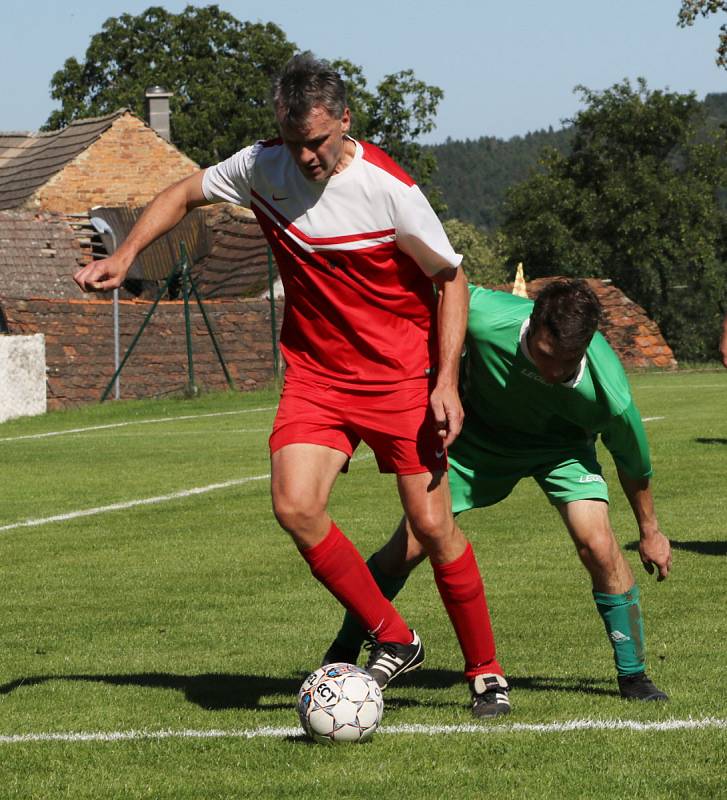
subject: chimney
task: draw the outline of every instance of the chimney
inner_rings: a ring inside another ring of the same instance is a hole
[[[149,125],[165,140],[170,141],[170,115],[169,98],[173,96],[173,93],[160,86],[152,86],[147,88],[145,92],[146,104],[146,114]]]

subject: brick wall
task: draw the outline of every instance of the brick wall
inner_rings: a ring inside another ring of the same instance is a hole
[[[10,334],[45,333],[49,410],[99,400],[114,371],[112,302],[100,300],[0,299]],[[160,304],[121,374],[121,398],[126,399],[157,396],[183,391],[187,381],[187,366],[183,303],[166,301]],[[269,301],[251,300],[209,300],[204,304],[232,377],[239,389],[253,389],[270,382],[274,375]],[[203,390],[226,389],[226,382],[199,310],[194,302],[191,309],[196,384]],[[136,301],[120,301],[121,354],[122,358],[151,305]],[[280,302],[275,310],[278,328],[282,320],[283,307]]]
[[[125,113],[91,145],[38,190],[26,205],[48,211],[63,213],[84,213],[94,206],[144,206],[160,191],[172,183],[185,177],[197,170],[199,166],[163,139],[141,120],[130,113]]]

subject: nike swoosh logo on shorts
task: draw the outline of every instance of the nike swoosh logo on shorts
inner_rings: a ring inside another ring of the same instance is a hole
[[[435,450],[435,457],[437,458],[441,458],[444,456],[445,452],[445,450],[443,449],[440,451]]]
[[[275,201],[282,201],[288,199],[288,196],[276,196],[274,193],[271,198]]]

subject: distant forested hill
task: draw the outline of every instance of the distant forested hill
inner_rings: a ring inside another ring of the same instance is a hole
[[[462,141],[449,139],[443,144],[429,146],[437,158],[438,168],[433,183],[440,191],[448,207],[447,218],[455,218],[472,223],[485,230],[495,229],[502,220],[502,204],[507,188],[527,177],[531,169],[536,167],[542,152],[547,146],[566,153],[573,136],[573,128],[551,129],[529,133],[506,140],[490,137]],[[727,122],[727,93],[706,95],[704,102],[707,129],[714,129]]]
[[[571,128],[555,131],[551,128],[504,140],[493,137],[482,137],[478,139],[461,141],[448,139],[444,144],[430,146],[437,159],[438,168],[432,182],[440,191],[448,209],[446,216],[470,222],[486,230],[492,230],[501,223],[501,206],[506,191],[511,185],[524,179],[532,168],[537,165],[540,155],[546,147],[553,147],[564,153],[568,150],[573,133]]]

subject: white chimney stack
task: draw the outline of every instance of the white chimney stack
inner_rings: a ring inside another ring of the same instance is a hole
[[[145,92],[146,104],[146,114],[149,125],[163,138],[168,141],[171,141],[170,130],[170,113],[169,98],[173,96],[173,93],[160,86],[152,86],[147,88]]]

